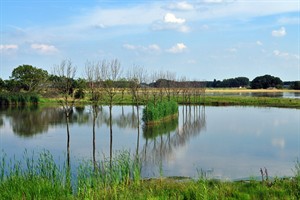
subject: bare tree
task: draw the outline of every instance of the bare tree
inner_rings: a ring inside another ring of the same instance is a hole
[[[115,82],[119,77],[121,73],[121,69],[120,62],[116,59],[114,59],[110,61],[112,62],[102,61],[100,70],[102,79],[102,86],[105,92],[104,99],[108,101],[109,107],[109,113],[110,119],[109,117],[110,127],[110,163],[112,166],[112,143],[113,139],[112,130],[112,111],[113,103],[115,99],[115,97],[118,91],[115,85]]]
[[[73,87],[73,82],[75,77],[76,71],[76,67],[73,66],[71,61],[69,60],[64,60],[59,64],[61,65],[56,65],[53,70],[55,75],[57,76],[55,83],[57,87],[57,89],[62,96],[63,99],[59,101],[63,108],[66,119],[67,131],[67,168],[68,172],[66,176],[68,176],[66,178],[68,183],[68,187],[71,188],[70,177],[70,136],[69,123],[70,115],[72,112],[75,101]]]
[[[92,103],[91,108],[92,112],[93,130],[92,129],[93,135],[93,157],[94,169],[97,169],[96,162],[96,121],[98,114],[101,110],[101,106],[99,105],[99,101],[101,97],[101,93],[99,88],[101,80],[99,64],[98,62],[93,62],[87,61],[85,67],[85,71],[89,87],[88,87],[90,91],[91,95],[91,99]]]

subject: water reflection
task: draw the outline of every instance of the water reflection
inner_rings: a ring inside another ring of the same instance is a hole
[[[207,92],[206,95],[211,96],[242,96],[259,97],[265,97],[282,98],[296,98],[296,99],[300,98],[300,92]]]
[[[205,107],[201,106],[181,106],[181,118],[176,118],[168,122],[160,124],[157,126],[149,126],[151,127],[144,126],[143,131],[143,135],[146,140],[145,144],[143,147],[141,156],[143,163],[144,168],[146,168],[146,171],[151,171],[154,175],[156,172],[147,168],[153,168],[153,166],[157,166],[162,165],[164,161],[170,160],[175,153],[178,148],[187,145],[190,140],[194,137],[200,134],[206,127],[205,111]]]
[[[38,134],[46,133],[51,125],[61,125],[65,124],[65,117],[64,110],[60,107],[48,107],[40,108],[37,106],[29,107],[13,107],[1,108],[0,111],[5,117],[9,119],[9,122],[12,127],[13,132],[18,136],[30,138]],[[76,123],[81,124],[85,124],[88,120],[88,116],[85,114],[83,114],[84,108],[81,108],[81,111],[78,107],[74,109],[76,110],[71,110],[69,118],[69,123],[71,124]]]
[[[299,110],[295,109],[242,107],[213,107],[191,106],[180,106],[178,118],[156,127],[145,127],[139,120],[143,106],[114,106],[112,112],[111,123],[108,106],[97,107],[87,106],[84,107],[74,107],[70,115],[70,139],[68,145],[66,134],[66,123],[64,113],[61,107],[9,108],[0,110],[0,147],[10,155],[19,154],[27,148],[28,151],[45,148],[56,156],[65,158],[68,148],[72,170],[80,159],[88,159],[96,162],[116,151],[128,150],[140,157],[143,162],[142,169],[142,176],[147,177],[157,176],[160,170],[163,169],[163,175],[195,176],[197,169],[214,169],[214,175],[222,177],[238,178],[258,174],[258,169],[262,167],[270,168],[270,174],[281,175],[292,175],[293,161],[299,156]],[[110,123],[112,126],[113,141],[110,138]]]

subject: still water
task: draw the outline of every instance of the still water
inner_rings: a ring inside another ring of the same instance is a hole
[[[138,116],[136,107],[130,106],[114,106],[112,113],[112,138],[110,134],[109,110],[106,106],[102,107],[96,119],[95,145],[93,145],[93,118],[91,106],[74,108],[70,121],[70,158],[72,167],[80,160],[93,159],[93,146],[97,161],[123,150],[128,150],[133,154],[137,153],[143,162],[142,167],[142,177],[175,176],[181,176],[198,177],[201,171],[209,177],[232,180],[260,176],[259,169],[266,167],[270,176],[292,176],[295,162],[300,156],[300,109],[292,109],[253,107],[226,107],[180,106],[178,118],[157,127],[148,128],[144,126],[141,119],[138,126],[138,120],[142,114],[142,107],[140,107]],[[66,126],[63,111],[60,107],[28,108],[9,108],[0,110],[0,148],[10,157],[22,158],[24,150],[37,152],[48,149],[59,163],[66,158],[67,142]]]
[[[300,92],[206,92],[206,95],[211,96],[243,96],[260,97],[270,97],[283,98],[287,98],[300,99]]]

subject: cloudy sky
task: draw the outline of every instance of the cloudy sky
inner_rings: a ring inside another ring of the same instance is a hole
[[[299,32],[300,6],[299,0],[209,0],[175,1],[125,0],[25,0],[1,0],[1,34],[0,47],[1,57],[0,78],[8,79],[13,69],[21,64],[28,64],[51,71],[54,65],[58,65],[63,59],[70,59],[77,68],[77,76],[84,76],[84,67],[87,60],[92,61],[119,59],[124,70],[137,66],[144,67],[150,73],[156,71],[168,71],[176,73],[178,78],[185,76],[189,79],[204,80],[222,79],[240,76],[246,76],[251,80],[257,76],[268,74],[279,77],[283,80],[300,80]]]

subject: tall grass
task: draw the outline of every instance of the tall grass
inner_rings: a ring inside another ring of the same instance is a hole
[[[178,113],[178,106],[177,102],[173,101],[174,100],[168,101],[164,100],[159,102],[156,102],[156,104],[152,103],[154,102],[149,102],[146,106],[143,111],[143,115],[142,117],[143,121],[147,124],[153,123],[157,123],[165,118],[174,115]]]
[[[14,159],[8,159],[6,154],[2,151],[0,170],[0,199],[62,199],[75,198],[83,199],[110,194],[116,194],[117,190],[121,189],[125,190],[128,185],[138,185],[141,179],[140,170],[141,167],[139,159],[131,156],[129,151],[123,151],[117,152],[115,157],[111,159],[106,157],[96,163],[89,161],[80,161],[78,169],[72,170],[75,176],[71,175],[69,167],[64,163],[61,165],[57,164],[49,151],[42,151],[36,155],[33,151],[30,155],[26,150],[20,160]],[[69,186],[71,181],[72,187]]]
[[[9,93],[4,92],[0,93],[0,106],[15,105],[20,105],[33,104],[37,104],[39,101],[39,97],[37,94],[23,93]]]
[[[254,180],[235,182],[226,182],[217,180],[207,179],[201,175],[198,180],[190,179],[174,179],[170,178],[150,179],[141,179],[141,167],[140,160],[136,157],[131,155],[129,151],[123,151],[117,152],[115,157],[109,158],[104,156],[102,161],[93,162],[89,160],[84,161],[80,161],[79,167],[73,172],[76,176],[70,176],[67,165],[57,165],[52,155],[47,150],[37,154],[33,153],[30,155],[26,150],[23,156],[19,161],[15,158],[9,160],[3,151],[1,155],[0,172],[0,199],[300,199],[300,165],[298,160],[295,165],[295,177],[290,179],[277,179],[268,183]],[[68,178],[75,178],[72,182],[72,191],[68,186]]]

